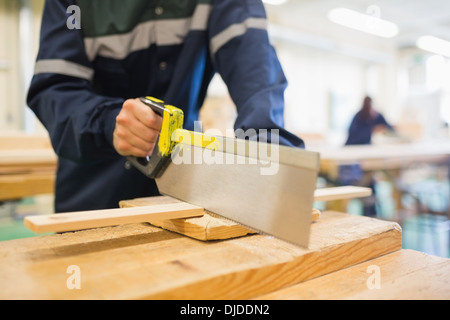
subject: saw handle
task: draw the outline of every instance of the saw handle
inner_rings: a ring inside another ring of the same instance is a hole
[[[148,106],[157,114],[161,117],[163,117],[165,109],[164,102],[155,98],[149,97],[140,97],[139,100],[143,103]]]
[[[170,159],[170,154],[163,154],[159,147],[159,137],[151,156],[143,157],[132,157],[134,156],[127,157],[127,160],[140,171],[148,177],[153,179],[158,177],[163,172],[165,168],[168,164]],[[156,114],[163,118],[163,122],[164,120],[165,112],[168,111],[163,101],[152,97],[140,97],[139,100],[143,103],[150,107]],[[164,125],[162,130],[165,130]]]

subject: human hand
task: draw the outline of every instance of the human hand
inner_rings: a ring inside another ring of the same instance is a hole
[[[162,126],[162,118],[156,114],[153,110],[137,99],[129,99],[124,102],[121,110],[116,119],[116,123],[113,135],[113,146],[120,155],[125,156],[145,157],[151,155],[158,140],[158,136]]]
[[[381,125],[377,125],[374,127],[372,132],[375,134],[382,134],[389,130],[388,129],[385,125],[379,124]]]

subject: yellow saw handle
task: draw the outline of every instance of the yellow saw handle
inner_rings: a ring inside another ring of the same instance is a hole
[[[139,98],[141,102],[142,102],[148,106],[157,114],[163,118],[162,128],[157,143],[151,156],[151,157],[148,156],[144,158],[132,157],[127,157],[128,161],[149,178],[155,178],[159,177],[170,162],[171,152],[176,143],[170,139],[174,131],[183,127],[183,123],[184,115],[182,110],[173,106],[165,104],[164,101],[148,96]]]

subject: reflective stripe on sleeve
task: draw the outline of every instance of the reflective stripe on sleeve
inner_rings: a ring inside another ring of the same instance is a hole
[[[94,73],[93,69],[84,66],[76,63],[61,59],[45,59],[43,60],[37,60],[35,67],[34,74],[53,73],[58,74],[75,77],[92,81]]]
[[[234,38],[242,35],[246,33],[248,29],[260,29],[267,30],[267,20],[264,18],[249,18],[240,23],[231,25],[227,28],[218,34],[213,37],[210,42],[210,46],[211,54],[214,56],[220,48]]]

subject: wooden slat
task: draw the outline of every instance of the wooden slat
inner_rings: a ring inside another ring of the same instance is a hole
[[[186,203],[178,203],[154,205],[141,207],[86,211],[82,212],[74,212],[58,214],[35,216],[26,217],[24,223],[31,230],[37,233],[58,232],[63,232],[110,226],[124,224],[146,222],[150,222],[154,220],[169,219],[202,216],[204,211],[203,208]]]
[[[324,188],[320,188],[315,190],[314,197],[314,201],[329,201],[350,199],[367,197],[371,195],[372,191],[370,188],[353,186],[341,186],[343,187]]]
[[[311,225],[311,236],[309,249],[301,248],[265,235],[254,235],[222,241],[203,242],[145,224],[133,224],[16,240],[0,242],[0,280],[1,286],[0,299],[245,299],[255,297],[345,268],[401,249],[401,229],[396,223],[332,212],[324,212],[319,221]],[[69,266],[78,266],[81,288],[69,290],[67,284],[73,274],[67,272]]]
[[[428,255],[420,252],[409,250],[400,250],[395,252],[315,279],[270,293],[266,295],[257,297],[257,299],[282,300],[330,299],[332,300],[353,299],[388,300],[397,299],[408,300],[406,299],[419,300],[430,299],[434,300],[439,299],[446,300],[450,299],[450,259]]]

